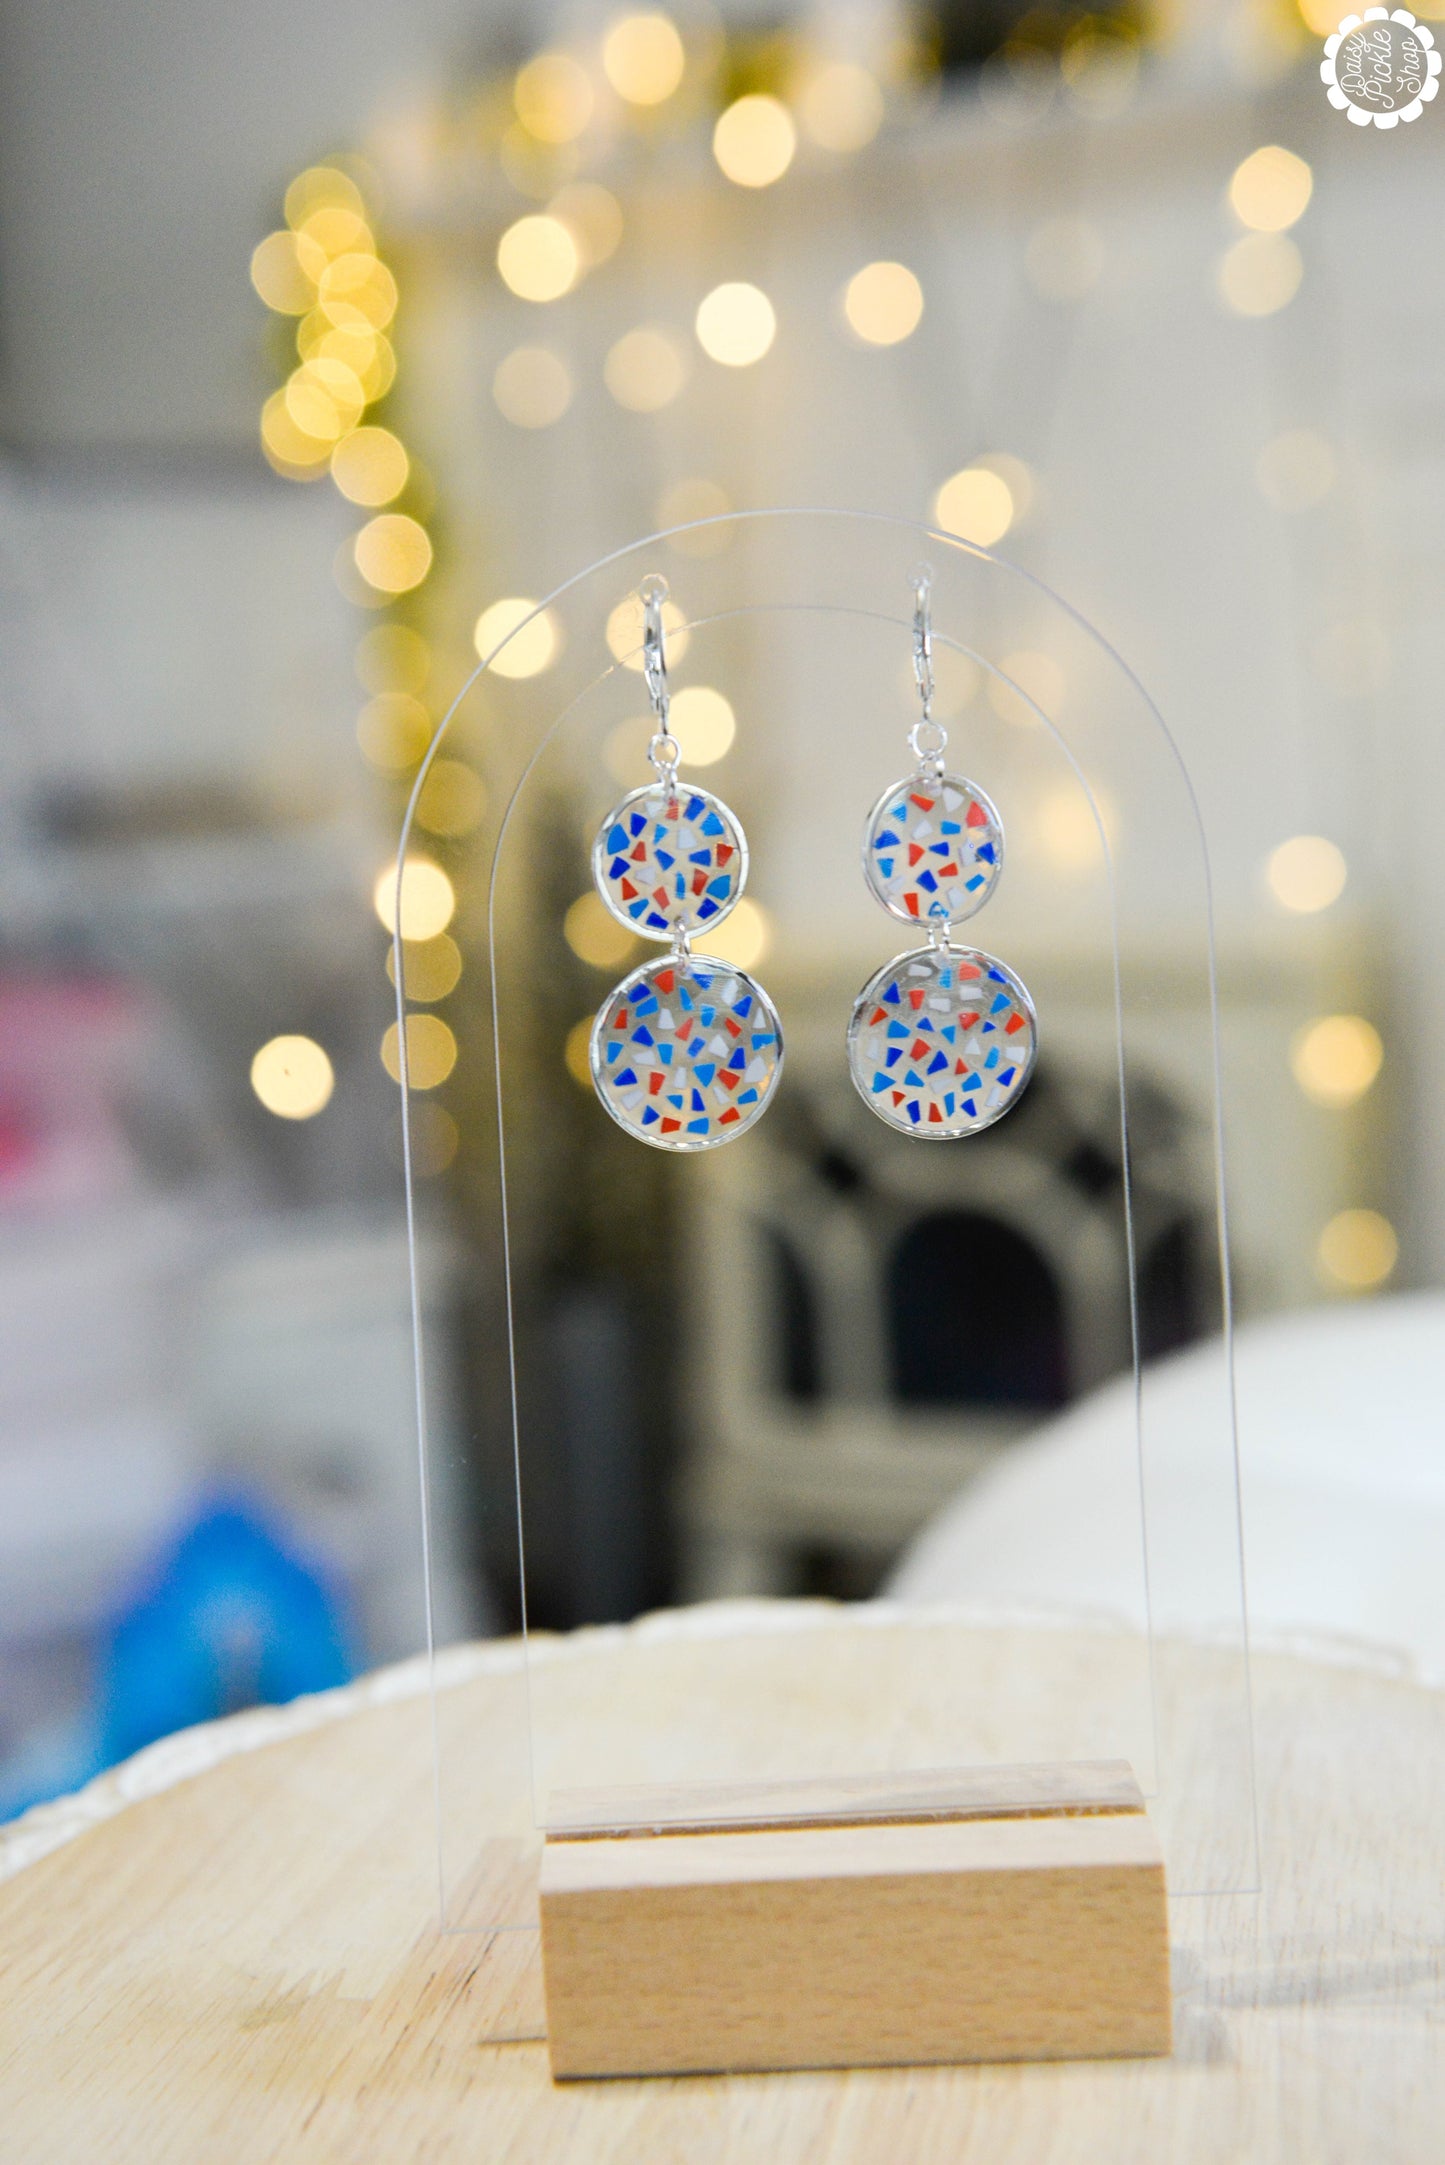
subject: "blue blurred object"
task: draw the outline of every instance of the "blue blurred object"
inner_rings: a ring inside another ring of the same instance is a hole
[[[277,1703],[345,1683],[357,1670],[343,1600],[316,1559],[303,1559],[281,1524],[256,1499],[240,1491],[209,1495],[154,1564],[146,1580],[111,1628],[100,1649],[98,1708],[83,1730],[49,1737],[0,1787],[0,1820],[74,1787],[141,1748],[179,1729],[259,1703]]]

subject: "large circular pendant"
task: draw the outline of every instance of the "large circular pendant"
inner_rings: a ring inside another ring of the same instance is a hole
[[[985,793],[965,778],[949,773],[936,778],[916,771],[880,796],[865,824],[862,855],[866,880],[875,897],[893,916],[907,922],[958,924],[973,915],[988,901],[1003,863],[1003,830],[999,813]]]
[[[1032,1074],[1037,1048],[1036,1016],[1029,994],[1016,974],[988,953],[959,947],[929,948],[895,957],[868,982],[856,1000],[846,1036],[850,1073],[860,1094],[878,1116],[907,1135],[945,1141],[978,1133],[1003,1116],[1017,1100]]]
[[[653,939],[669,939],[677,926],[696,933],[720,922],[742,894],[749,858],[743,830],[731,810],[708,791],[658,780],[627,795],[604,822],[593,844],[592,867],[596,888],[612,914],[634,932]]]
[[[700,954],[648,963],[617,986],[598,1012],[590,1040],[590,1063],[597,1094],[615,1121],[635,1138],[664,1149],[695,1153],[734,1139],[761,1117],[782,1070],[783,1052],[780,1022],[767,993],[742,970]]]

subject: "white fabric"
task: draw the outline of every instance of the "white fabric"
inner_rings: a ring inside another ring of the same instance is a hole
[[[1445,1296],[1430,1293],[1320,1310],[1245,1327],[1237,1335],[1236,1367],[1245,1558],[1251,1624],[1257,1634],[1337,1637],[1400,1649],[1428,1677],[1445,1680]],[[1108,1385],[1010,1450],[993,1471],[961,1494],[917,1538],[895,1573],[888,1591],[904,1602],[966,1600],[1080,1607],[1145,1621],[1132,1381]],[[1153,1590],[1156,1623],[1209,1627],[1223,1622],[1219,1560],[1227,1425],[1220,1417],[1218,1344],[1188,1350],[1153,1370],[1147,1395],[1150,1510],[1165,1527],[1177,1570]],[[1190,1579],[1188,1528],[1209,1518],[1213,1555]]]

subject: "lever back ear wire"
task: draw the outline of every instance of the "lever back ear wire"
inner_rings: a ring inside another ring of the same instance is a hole
[[[702,1151],[733,1139],[761,1117],[782,1070],[782,1028],[768,994],[747,973],[718,958],[692,952],[691,938],[722,922],[742,894],[749,865],[746,838],[734,812],[711,793],[679,781],[681,747],[672,732],[663,604],[667,597],[666,580],[652,574],[638,588],[643,610],[642,664],[654,725],[647,753],[656,778],[625,797],[601,824],[591,852],[594,882],[606,907],[633,933],[672,945],[668,958],[643,966],[616,987],[597,1013],[588,1050],[594,1086],[605,1109],[631,1136],[657,1147],[677,1151]]]
[[[948,732],[933,717],[932,709],[935,692],[931,595],[933,575],[931,566],[924,562],[916,567],[910,579],[915,599],[913,630],[913,670],[921,705],[920,718],[909,733],[908,743],[923,770],[935,767],[942,774]]]
[[[663,604],[668,592],[666,580],[654,573],[644,580],[639,590],[644,612],[643,651],[643,672],[652,707],[654,727],[647,755],[664,786],[675,791],[680,748],[670,728],[670,690],[668,682]]]

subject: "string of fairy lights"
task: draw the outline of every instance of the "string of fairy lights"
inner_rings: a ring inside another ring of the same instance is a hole
[[[926,39],[902,37],[862,57],[818,46],[816,32],[733,47],[709,16],[648,9],[618,14],[589,38],[540,50],[474,101],[487,120],[481,139],[508,189],[533,202],[501,226],[493,257],[499,284],[540,311],[562,302],[617,255],[628,223],[619,197],[584,168],[605,170],[626,138],[705,137],[722,184],[753,192],[777,186],[805,158],[832,163],[865,155],[883,130],[929,109],[931,53]],[[408,783],[434,732],[427,641],[396,614],[434,571],[431,484],[397,431],[381,418],[397,381],[398,283],[377,239],[365,166],[341,159],[300,172],[285,193],[284,220],[251,257],[252,285],[292,338],[285,377],[260,411],[261,449],[277,473],[299,482],[329,481],[364,516],[336,560],[340,586],[363,609],[394,614],[370,625],[358,644],[357,675],[369,696],[356,724],[360,754],[377,774]],[[776,299],[751,279],[731,278],[698,296],[690,326],[644,321],[615,338],[600,361],[603,385],[623,411],[655,415],[684,395],[701,358],[729,371],[759,365],[786,331]],[[1297,232],[1314,192],[1310,164],[1285,146],[1265,143],[1238,162],[1222,193],[1227,235],[1214,265],[1215,301],[1236,318],[1264,320],[1291,306],[1307,275]],[[436,1092],[457,1066],[457,1038],[435,1007],[457,989],[465,964],[451,928],[458,894],[442,862],[412,850],[401,883],[401,928],[407,951],[408,1071],[414,1091]],[[1083,110],[1108,114],[1128,104],[1138,67],[1137,39],[1125,18],[1079,15],[1051,53],[1015,39],[990,63],[1006,94],[1038,98],[1042,69]],[[987,548],[997,545],[1036,511],[1040,483],[1025,461],[1001,449],[979,453],[937,484],[924,508],[935,525]],[[1312,1103],[1335,1112],[1361,1102],[1385,1062],[1380,1033],[1361,1015],[1325,1015],[1301,1026],[1289,1053],[1294,1082]],[[917,269],[897,260],[862,263],[837,293],[837,325],[861,347],[897,348],[924,323],[928,299]],[[1044,301],[1076,306],[1098,287],[1109,262],[1103,234],[1085,217],[1044,218],[1025,238],[1021,272]],[[500,416],[524,432],[555,427],[576,397],[575,362],[533,335],[497,363],[490,390]],[[1335,450],[1318,431],[1296,426],[1262,446],[1255,473],[1261,496],[1280,515],[1307,513],[1329,496],[1338,478]],[[250,1078],[261,1102],[280,1118],[310,1119],[330,1102],[335,1078],[327,1052],[308,1037],[284,1036],[257,1051]],[[1263,867],[1266,890],[1285,913],[1307,917],[1337,904],[1349,878],[1343,853],[1329,837],[1299,834],[1279,844]],[[1342,1211],[1321,1230],[1315,1264],[1325,1283],[1360,1292],[1384,1284],[1396,1265],[1395,1231],[1378,1211]],[[446,844],[471,834],[485,815],[485,784],[463,758],[436,760],[417,808],[419,828]],[[690,765],[722,758],[734,738],[733,710],[720,690],[697,684],[676,693],[672,723]],[[1088,811],[1062,797],[1037,807],[1040,838],[1057,867],[1086,869],[1098,845]],[[601,970],[622,962],[625,937],[589,892],[571,904],[563,930],[578,959]],[[560,652],[561,627],[543,611],[513,637],[491,667],[513,680],[541,676]],[[1003,656],[1002,670],[1050,712],[1067,696],[1063,670],[1046,652]],[[675,485],[657,511],[665,527],[732,508],[717,483],[696,477]],[[535,611],[534,597],[505,595],[480,612],[472,642],[484,656]],[[439,1171],[456,1151],[456,1126],[435,1103],[417,1128],[419,1164]],[[760,907],[745,901],[728,926],[733,961],[758,961],[769,932]],[[621,724],[604,755],[620,776],[631,772],[640,751],[641,722]],[[607,627],[612,652],[635,657],[639,630],[624,602]],[[374,907],[389,933],[398,901],[395,862],[377,875]],[[567,1065],[584,1081],[586,1021],[568,1038]],[[1317,0],[1299,0],[1291,36],[1313,31]],[[400,1073],[394,1022],[379,1048],[389,1073]],[[1006,686],[974,689],[1024,719]],[[670,650],[681,661],[687,626],[675,615]]]

